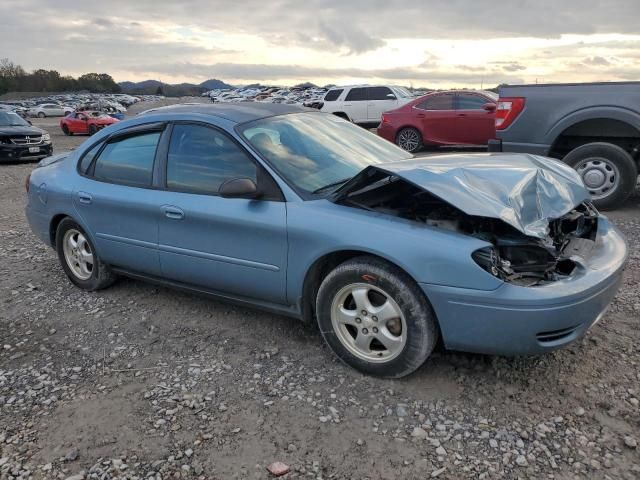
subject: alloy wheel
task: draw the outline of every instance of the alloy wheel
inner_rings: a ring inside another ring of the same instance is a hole
[[[94,257],[89,243],[83,233],[75,229],[70,229],[66,231],[63,241],[63,249],[65,260],[71,271],[79,280],[88,280],[91,276],[93,272],[94,262]]]
[[[379,363],[387,362],[398,356],[403,350],[407,341],[407,328],[404,316],[400,308],[390,295],[383,290],[370,284],[358,283],[347,285],[338,291],[334,298],[331,308],[331,319],[333,329],[341,343],[355,356],[368,362]]]
[[[404,129],[399,133],[398,138],[398,145],[405,150],[411,152],[415,151],[420,145],[420,140],[419,135],[417,131],[413,129]]]

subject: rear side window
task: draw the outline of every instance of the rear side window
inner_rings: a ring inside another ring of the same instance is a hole
[[[428,98],[416,105],[416,108],[424,110],[453,110],[453,95],[436,95]]]
[[[337,90],[332,90],[328,91],[324,98],[324,101],[336,101],[343,91],[343,89],[335,89]]]
[[[97,179],[110,182],[142,187],[149,187],[152,182],[152,174],[155,155],[161,132],[155,131],[116,139],[108,143],[102,151],[95,163],[94,176]]]
[[[358,87],[359,88],[352,88],[347,95],[345,101],[366,101],[367,99],[367,89]]]
[[[237,144],[224,134],[214,129],[199,125],[187,124],[178,124],[173,127],[167,160],[167,188],[174,190],[202,194],[218,194],[219,188],[225,181],[236,178],[248,178],[257,183],[257,166]],[[264,132],[256,135],[266,135]]]
[[[391,90],[387,87],[368,87],[368,100],[392,100],[396,97]],[[390,93],[394,97],[389,97]]]
[[[484,105],[490,101],[486,99],[477,95],[462,94],[458,94],[457,99],[457,109],[466,110],[481,110]]]

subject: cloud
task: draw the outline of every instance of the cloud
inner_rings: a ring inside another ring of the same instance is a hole
[[[605,58],[600,56],[594,56],[590,57],[583,60],[583,64],[584,63],[588,65],[599,66],[606,66],[611,65],[611,62]]]

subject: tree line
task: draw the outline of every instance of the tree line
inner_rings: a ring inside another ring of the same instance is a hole
[[[119,93],[121,89],[111,76],[105,73],[87,73],[77,78],[67,75],[62,75],[55,70],[36,69],[29,73],[20,66],[3,57],[0,62],[0,94],[11,92],[61,92],[87,90],[94,93]]]

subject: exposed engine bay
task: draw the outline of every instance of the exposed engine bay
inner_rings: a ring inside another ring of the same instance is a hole
[[[494,245],[475,251],[472,256],[475,262],[488,272],[504,281],[524,286],[535,286],[557,281],[570,275],[576,266],[576,257],[588,258],[595,244],[598,222],[598,213],[590,203],[583,202],[561,217],[549,222],[547,235],[542,239],[526,235],[501,219],[469,215],[425,190],[401,178],[378,172],[363,185],[357,185],[346,194],[336,199],[337,203],[349,206],[396,216],[438,228],[453,231],[481,239]]]

